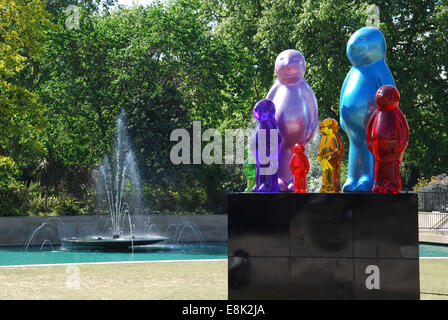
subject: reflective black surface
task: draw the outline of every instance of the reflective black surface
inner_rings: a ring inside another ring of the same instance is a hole
[[[334,195],[324,193],[308,195],[300,198],[294,197],[291,203],[293,204],[290,209],[290,226],[289,224],[291,256],[296,257],[352,257],[353,253],[352,224],[352,211],[350,208],[350,199],[346,197],[338,200],[338,206],[335,206]]]
[[[290,284],[289,273],[290,275],[290,262],[288,257],[250,257],[248,264],[249,268],[247,271],[247,281],[235,287],[235,278],[229,274],[229,299],[249,299],[284,300],[291,299]],[[233,264],[236,257],[229,257],[229,265]]]
[[[418,203],[416,194],[376,194],[374,195],[368,194],[358,195],[353,219],[354,227],[354,254],[356,257],[369,258],[418,258]]]
[[[355,277],[355,295],[357,299],[399,299],[401,300],[408,299],[418,300],[420,295],[419,286],[419,259],[355,259],[354,263]],[[379,289],[368,289],[366,285],[366,281],[371,282],[367,279],[371,273],[366,272],[367,267],[372,265],[377,266],[379,271]]]
[[[353,260],[345,258],[291,258],[291,293],[293,299],[353,299]]]
[[[419,299],[417,194],[295,194],[291,193],[271,194],[235,193],[228,196],[229,299]],[[370,262],[379,269],[380,289],[366,289],[366,279],[371,275],[365,271]]]
[[[229,244],[229,254],[231,255],[240,248],[247,248],[250,256],[289,256],[289,232],[287,231],[289,227],[289,216],[290,208],[286,207],[289,203],[287,194],[270,194],[266,197],[267,194],[248,193],[236,194],[229,195],[228,202],[229,219],[228,222],[228,237],[233,239]]]

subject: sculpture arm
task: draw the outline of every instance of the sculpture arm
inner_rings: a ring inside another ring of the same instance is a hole
[[[338,158],[339,150],[338,142],[337,138],[333,135],[330,141],[331,141],[330,148],[331,152],[329,156],[330,156],[330,159],[334,159]]]
[[[396,86],[392,73],[383,59],[378,61],[373,64],[376,65],[375,68],[378,68],[378,71],[375,73],[376,75],[377,88],[380,88],[381,86],[388,85],[393,85],[395,88]]]
[[[338,157],[342,159],[344,149],[343,145],[342,140],[339,135],[336,134],[336,136],[338,144]]]
[[[266,99],[273,100],[280,85],[280,84],[278,80],[276,80],[271,88],[268,93],[266,97]]]
[[[302,79],[300,85],[304,100],[306,104],[306,110],[303,111],[305,116],[304,120],[307,124],[307,130],[305,133],[305,141],[309,143],[313,137],[317,128],[318,122],[318,108],[317,101],[315,95],[313,91],[305,79]]]
[[[349,75],[350,72],[349,72],[344,80],[341,90],[339,102],[339,119],[340,127],[345,131],[346,131],[345,124],[343,117],[342,110],[343,93],[345,92],[345,88],[348,81]]]
[[[372,127],[376,117],[378,113],[377,109],[372,115],[369,120],[367,124],[366,132],[366,136],[367,146],[371,153],[372,152],[373,154],[373,150],[372,131]]]
[[[258,154],[257,150],[258,146],[258,135],[257,133],[259,129],[259,123],[257,123],[253,131],[253,133],[250,142],[250,150],[252,155],[255,160],[255,164],[259,164]]]
[[[294,154],[290,160],[289,167],[290,165],[290,170],[293,175],[295,174],[294,159],[295,155]]]
[[[305,165],[305,172],[307,175],[310,169],[310,166],[308,158],[304,155]]]
[[[316,98],[314,92],[305,79],[302,79],[303,85],[303,91],[307,106],[308,129],[305,136],[305,141],[310,142],[313,137],[316,131],[318,123],[318,107]]]

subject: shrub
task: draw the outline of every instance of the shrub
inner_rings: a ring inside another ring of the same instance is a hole
[[[424,178],[420,178],[417,183],[414,187],[413,190],[415,191],[430,192],[447,192],[448,190],[448,178],[447,174],[441,174],[436,176],[430,177],[432,178],[428,180]]]

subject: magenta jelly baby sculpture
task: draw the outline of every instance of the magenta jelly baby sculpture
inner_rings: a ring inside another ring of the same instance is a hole
[[[257,121],[251,141],[251,149],[256,161],[256,180],[252,192],[279,192],[278,179],[278,159],[282,141],[280,133],[275,117],[275,105],[271,100],[263,99],[256,104],[253,110],[253,114]]]
[[[272,87],[267,95],[267,99],[273,100],[276,107],[275,118],[279,127],[283,145],[279,157],[279,186],[281,191],[293,191],[293,175],[289,168],[290,160],[293,155],[293,145],[300,144],[304,146],[307,151],[308,144],[315,134],[318,123],[318,105],[313,91],[307,82],[304,78],[306,67],[305,59],[299,51],[290,49],[282,52],[278,56],[275,63],[275,71],[277,76],[277,80]]]

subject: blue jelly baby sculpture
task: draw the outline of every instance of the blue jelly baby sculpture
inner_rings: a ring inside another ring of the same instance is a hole
[[[279,129],[275,117],[275,105],[273,101],[267,99],[263,99],[256,104],[253,110],[253,114],[257,122],[254,132],[251,139],[251,150],[256,162],[256,180],[252,192],[279,192],[278,177],[278,161],[281,148],[281,138]]]
[[[355,32],[350,38],[347,44],[346,53],[352,65],[344,81],[340,96],[340,123],[343,130],[348,134],[349,142],[348,177],[342,189],[343,192],[370,192],[374,184],[375,160],[366,143],[366,128],[369,118],[376,109],[375,102],[375,96],[378,89],[384,85],[396,85],[393,77],[385,61],[386,47],[386,41],[381,31],[374,27],[364,27]]]

